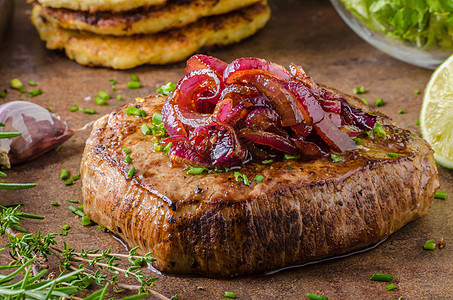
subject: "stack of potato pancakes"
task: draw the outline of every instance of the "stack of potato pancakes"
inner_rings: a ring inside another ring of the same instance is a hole
[[[68,57],[83,65],[110,67],[116,69],[126,69],[145,64],[165,64],[183,60],[202,47],[217,45],[225,45],[237,42],[252,35],[266,24],[270,17],[270,9],[266,0],[38,0],[34,4],[31,19],[48,49],[64,49]]]

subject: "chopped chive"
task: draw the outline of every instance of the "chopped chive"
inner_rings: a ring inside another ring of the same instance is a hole
[[[72,106],[69,110],[71,111],[69,112],[74,112],[80,109],[78,105],[76,105]]]
[[[236,298],[234,293],[232,292],[225,292],[225,296],[224,294],[225,297],[235,299]]]
[[[394,158],[398,157],[398,155],[399,154],[390,152],[389,151],[388,156]]]
[[[403,114],[406,112],[402,109],[400,109],[399,111],[398,109],[398,114]]]
[[[357,137],[358,138],[354,138],[354,141],[357,146],[362,145],[363,144],[363,140],[362,139]]]
[[[415,123],[415,125],[420,126],[420,121],[418,118]]]
[[[288,154],[289,153],[284,153],[284,159],[291,160],[299,159],[301,157],[298,155],[294,155],[296,156],[292,155]]]
[[[151,130],[148,126],[147,124],[143,124],[141,127],[141,129],[143,133],[143,134],[147,135],[151,134]]]
[[[440,192],[436,192],[434,197],[438,199],[446,199],[447,195],[447,193]]]
[[[17,132],[0,132],[0,139],[6,138],[10,138],[19,136],[23,133]]]
[[[95,114],[98,112],[96,110],[92,109],[83,109],[83,112],[87,114]]]
[[[106,229],[107,228],[99,225],[98,224],[97,228],[102,231],[105,231]]]
[[[339,156],[332,154],[330,154],[330,156],[333,162],[336,162],[334,163],[344,161],[344,159]]]
[[[123,149],[123,153],[128,154],[130,154],[132,151],[128,148],[127,147]]]
[[[257,184],[261,183],[264,178],[264,176],[259,174],[255,176],[254,180]]]
[[[140,86],[140,82],[136,81],[130,81],[127,83],[127,87],[131,89],[136,89],[140,88],[141,84]]]
[[[116,98],[119,102],[120,101],[122,100],[122,96],[121,95],[117,95]]]
[[[15,89],[20,90],[23,86],[22,82],[19,79],[15,78],[10,81],[10,83],[11,87]]]
[[[157,94],[164,95],[169,95],[175,88],[176,90],[176,84],[175,84],[171,82],[166,83],[168,84],[163,85],[159,88],[156,91]]]
[[[394,275],[378,274],[372,274],[371,279],[371,280],[376,281],[388,282],[394,279],[395,276]]]
[[[126,114],[129,115],[134,115],[142,117],[145,117],[147,115],[145,111],[143,110],[141,110],[134,106],[131,106],[125,110]]]
[[[157,125],[162,124],[163,120],[162,122],[162,115],[159,113],[154,113],[152,119],[153,123]]]
[[[202,167],[197,167],[189,166],[187,170],[186,171],[187,174],[196,175],[200,175],[198,174],[204,173],[202,172],[206,169]]]
[[[60,145],[56,147],[55,150],[57,152],[61,150],[62,146],[63,145]]]
[[[60,178],[64,180],[65,179],[67,179],[69,175],[69,171],[66,169],[62,169],[60,173]]]
[[[384,138],[386,135],[386,134],[383,128],[382,129],[382,124],[378,122],[375,123],[375,128],[373,130],[373,134],[378,137]]]
[[[138,77],[134,74],[131,74],[130,76],[132,80],[138,82],[139,81]]]
[[[389,291],[391,291],[395,289],[395,287],[393,283],[392,284],[386,285],[386,289]]]
[[[82,218],[81,223],[82,221],[82,226],[86,226],[91,224],[93,223],[91,219],[87,216],[85,214]]]
[[[357,87],[353,89],[353,93],[356,94],[361,94],[365,93],[365,89],[364,86],[359,86],[361,87]]]
[[[434,240],[430,240],[426,241],[423,247],[424,250],[434,250],[436,245],[434,242]]]
[[[246,175],[236,171],[234,172],[234,176],[237,182],[238,181],[243,181],[245,185],[250,186],[250,183]]]
[[[63,228],[61,229],[66,230],[70,229],[70,225],[68,224],[66,224],[61,227]]]
[[[368,103],[367,99],[363,98],[359,99],[365,104],[369,104]]]
[[[98,105],[102,106],[107,104],[106,100],[100,97],[95,97],[94,100],[94,102]]]
[[[67,186],[69,186],[73,184],[73,181],[71,180],[67,180],[63,183]]]
[[[1,171],[0,172],[0,177],[7,177],[7,174]]]
[[[31,86],[36,86],[37,85],[35,81],[28,81],[28,85]]]
[[[0,189],[9,190],[18,190],[32,188],[36,186],[36,184],[32,183],[7,183],[1,182],[0,185]]]
[[[169,152],[172,144],[171,142],[167,144],[162,150],[164,153],[168,155]]]
[[[73,206],[68,206],[68,209],[72,211],[75,214],[81,217],[83,217],[86,215],[83,213],[84,212],[77,209]]]
[[[131,157],[128,155],[127,154],[124,160],[124,161],[126,164],[130,164],[131,160]]]
[[[71,199],[67,199],[66,201],[72,203],[78,203],[78,201],[76,200]]]
[[[264,164],[268,164],[273,163],[273,160],[271,159],[267,160],[265,160],[260,163]]]
[[[19,92],[24,93],[26,92],[24,88],[19,88],[19,90],[18,88]]]
[[[116,91],[116,86],[114,85],[112,85],[111,88],[112,91]]]
[[[308,293],[307,296],[309,299],[316,300],[328,300],[328,298],[324,296],[310,293]]]
[[[135,167],[132,166],[129,171],[127,175],[128,178],[131,178],[133,175],[135,171]]]
[[[420,94],[420,90],[416,89],[413,90],[414,94]]]
[[[292,170],[292,167],[289,165],[286,166],[288,170]]]
[[[110,81],[109,79],[109,83],[112,85],[118,84],[117,83],[117,81],[113,79],[111,79]]]
[[[59,233],[59,235],[67,236],[65,235],[67,235],[67,231],[63,230],[62,229]]]
[[[37,89],[30,91],[32,92],[27,93],[27,97],[34,97],[43,93],[43,91],[39,88]]]
[[[98,96],[103,99],[106,100],[110,99],[111,98],[109,94],[106,92],[101,90],[101,91],[98,92]]]
[[[4,127],[7,125],[5,123],[1,122],[0,123],[0,127]]]
[[[377,98],[376,102],[376,106],[379,107],[383,106],[384,104],[384,102],[382,98]]]
[[[0,98],[6,98],[6,90],[1,92],[0,93]]]
[[[51,205],[55,206],[59,206],[59,203],[57,201],[53,201],[52,200]]]

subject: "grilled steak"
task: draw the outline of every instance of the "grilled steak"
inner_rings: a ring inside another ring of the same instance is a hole
[[[438,186],[437,172],[431,149],[426,141],[394,125],[389,118],[371,110],[358,99],[345,96],[349,103],[377,116],[387,134],[383,139],[365,139],[359,149],[342,153],[343,161],[334,162],[328,157],[309,161],[287,160],[266,164],[246,163],[239,171],[251,180],[250,187],[235,179],[233,172],[187,175],[181,166],[172,166],[164,153],[153,151],[154,138],[141,132],[143,122],[150,123],[153,113],[161,111],[163,98],[149,97],[144,101],[131,104],[147,112],[146,118],[125,114],[130,103],[97,120],[86,146],[81,167],[85,213],[94,221],[115,233],[132,247],[139,246],[142,253],[152,251],[157,260],[154,266],[162,272],[180,274],[200,274],[208,276],[228,276],[258,273],[344,253],[371,245],[387,237],[409,222],[425,214],[431,205],[433,196]],[[130,148],[131,164],[124,163],[125,154],[121,150]],[[265,178],[260,184],[252,180],[259,173]],[[131,179],[127,176],[132,165],[136,170]],[[388,152],[398,153],[398,157],[389,157]]]

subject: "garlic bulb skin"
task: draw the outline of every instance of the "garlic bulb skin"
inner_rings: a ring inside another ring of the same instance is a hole
[[[12,138],[0,140],[0,165],[4,165],[8,167],[15,164],[20,164],[31,160],[55,148],[70,138],[75,132],[68,127],[67,122],[62,122],[59,117],[37,104],[26,101],[11,101],[0,106],[0,122],[4,123],[5,127],[0,127],[0,131],[7,132],[21,132],[23,135]]]

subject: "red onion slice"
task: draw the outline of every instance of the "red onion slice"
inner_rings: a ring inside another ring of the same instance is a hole
[[[349,136],[347,133],[340,129],[328,118],[324,118],[323,120],[315,124],[314,123],[314,127],[319,136],[333,149],[340,152],[344,152],[350,150],[356,149],[357,147],[353,140]]]
[[[288,139],[278,135],[274,133],[254,130],[248,128],[244,128],[239,131],[239,137],[249,139],[255,143],[271,147],[288,154],[295,155],[299,154],[297,147],[290,141]]]
[[[0,106],[0,122],[4,123],[6,127],[0,127],[0,131],[6,132],[11,131],[22,132],[21,136],[16,137],[9,139],[0,139],[0,163],[9,167],[12,164],[20,164],[32,160],[45,153],[55,148],[70,138],[75,132],[68,127],[67,122],[62,122],[59,117],[38,105],[27,101],[12,101]]]
[[[289,80],[291,76],[289,72],[282,66],[262,59],[256,58],[239,58],[228,65],[225,70],[223,74],[224,81],[225,83],[229,82],[229,77],[233,74],[240,71],[249,70],[260,70],[267,74],[276,78],[283,81],[285,80]]]
[[[222,77],[225,69],[227,67],[227,63],[224,62],[214,57],[201,54],[196,54],[198,55],[194,55],[188,59],[185,70],[186,74],[190,73],[190,72],[202,69],[206,69],[208,68],[215,71],[219,76],[220,77]]]

